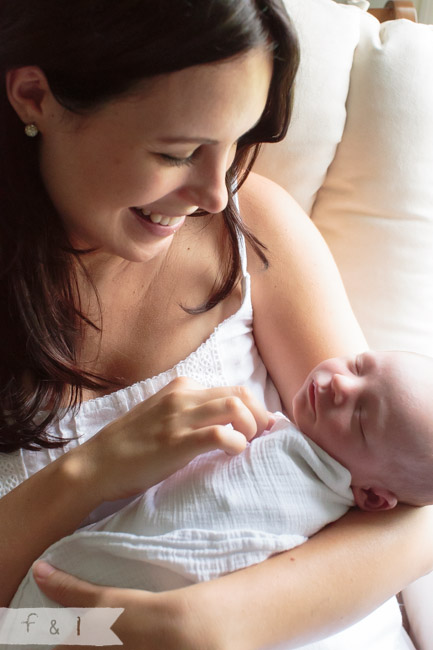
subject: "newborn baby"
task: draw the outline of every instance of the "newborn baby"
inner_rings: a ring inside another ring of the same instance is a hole
[[[414,505],[425,505],[433,503],[433,405],[430,388],[433,384],[433,358],[408,352],[367,352],[355,358],[338,358],[325,361],[312,371],[295,397],[293,404],[294,419],[300,429],[350,471],[352,478],[352,488],[357,506],[367,510],[391,508],[399,501]]]

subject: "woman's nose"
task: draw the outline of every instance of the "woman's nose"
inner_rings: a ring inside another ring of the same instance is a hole
[[[332,377],[330,384],[333,394],[334,404],[337,406],[341,405],[349,399],[352,399],[357,394],[358,386],[357,378],[335,373]]]
[[[224,178],[214,182],[204,183],[199,192],[197,203],[200,208],[212,214],[217,214],[226,208],[228,201],[228,193],[225,180],[225,173]]]
[[[201,209],[212,214],[220,213],[227,205],[228,201],[228,193],[226,183],[227,160],[223,159],[214,162],[201,168],[191,169],[191,176],[185,190],[188,196],[188,203],[196,205]]]

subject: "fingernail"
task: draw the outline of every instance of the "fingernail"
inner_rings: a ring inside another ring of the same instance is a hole
[[[276,422],[276,417],[272,414],[270,414],[267,426],[267,430],[270,430]]]
[[[45,579],[49,577],[55,570],[51,565],[44,561],[39,561],[33,565],[33,573],[35,577],[41,579]]]

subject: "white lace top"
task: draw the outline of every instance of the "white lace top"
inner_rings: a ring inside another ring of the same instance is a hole
[[[73,447],[83,443],[106,425],[161,389],[176,377],[183,376],[193,378],[206,387],[229,385],[247,385],[259,399],[265,402],[270,411],[282,410],[280,400],[255,346],[252,330],[252,313],[250,277],[246,269],[246,256],[245,243],[242,237],[239,241],[242,265],[242,302],[237,312],[218,325],[208,339],[186,358],[167,371],[102,397],[83,402],[76,413],[68,412],[48,429],[51,434],[65,438],[76,437],[66,447],[58,449],[44,449],[36,451],[21,450],[11,454],[0,454],[0,497],[4,495],[39,470]],[[96,520],[122,505],[118,504],[107,504],[97,509],[85,523]]]

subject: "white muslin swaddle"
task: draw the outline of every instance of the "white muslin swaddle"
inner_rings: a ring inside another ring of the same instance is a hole
[[[87,580],[106,585],[132,587],[159,591],[213,578],[264,560],[272,554],[293,548],[328,523],[338,518],[353,504],[349,472],[303,435],[284,416],[280,416],[271,431],[252,441],[241,455],[231,457],[220,451],[211,452],[198,457],[181,470],[152,488],[118,512],[57,542],[44,553],[44,557],[54,565]],[[53,605],[38,590],[29,571],[10,606],[18,607]]]
[[[43,557],[55,566],[96,584],[159,591],[173,589],[216,577],[264,560],[273,554],[294,548],[328,523],[340,517],[353,504],[350,473],[300,432],[284,416],[279,416],[273,428],[250,443],[242,454],[232,457],[218,451],[199,456],[184,468],[152,488],[116,513],[57,542],[45,552]],[[388,640],[387,650],[409,650],[414,647],[402,632],[400,614],[394,598],[356,624],[329,638],[303,647],[308,650],[385,650],[381,644],[384,634]],[[52,607],[56,605],[39,591],[29,570],[11,603],[11,607]],[[372,632],[377,629],[377,644]]]

